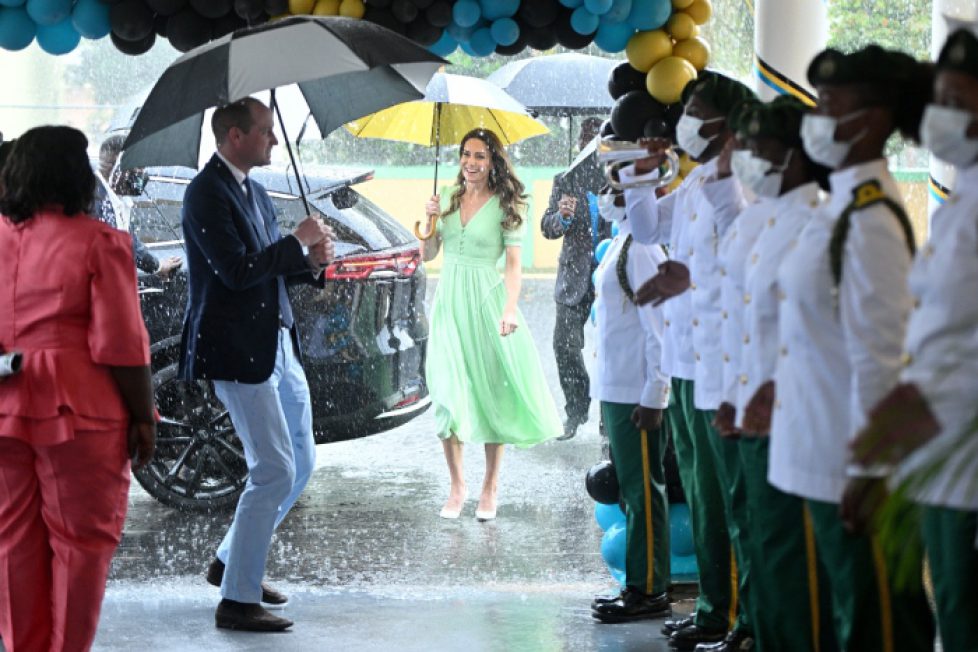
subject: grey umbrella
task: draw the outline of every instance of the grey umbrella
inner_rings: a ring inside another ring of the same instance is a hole
[[[576,53],[561,54],[533,57],[509,63],[490,75],[487,79],[499,86],[529,109],[543,115],[566,116],[570,118],[569,132],[569,152],[573,145],[573,116],[608,114],[615,102],[608,93],[608,80],[611,70],[622,61]]]
[[[197,167],[203,117],[208,108],[223,105],[269,89],[275,105],[275,88],[296,83],[322,135],[328,134],[346,122],[392,105],[422,97],[428,80],[445,61],[408,39],[372,22],[334,17],[293,16],[255,27],[245,28],[189,51],[171,64],[152,88],[131,126],[120,165],[124,168],[170,165]],[[292,153],[280,111],[277,112],[290,158]]]

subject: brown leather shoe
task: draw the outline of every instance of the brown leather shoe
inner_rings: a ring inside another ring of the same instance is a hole
[[[215,623],[217,628],[221,628],[245,631],[262,632],[276,632],[285,630],[293,625],[293,621],[273,615],[257,603],[242,603],[226,599],[222,599],[215,612]]]
[[[279,606],[288,603],[288,597],[283,593],[263,582],[261,586],[262,591],[261,602],[267,604]],[[207,582],[214,586],[220,587],[222,582],[225,569],[225,565],[220,559],[215,558],[208,567],[206,578]]]

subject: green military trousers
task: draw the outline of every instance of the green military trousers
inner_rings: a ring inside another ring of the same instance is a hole
[[[694,383],[690,380],[673,378],[672,382],[674,401],[667,413],[672,434],[680,478],[690,511],[693,540],[699,575],[699,593],[695,608],[697,626],[711,631],[731,629],[737,616],[737,570],[733,558],[722,487],[711,442],[712,431],[705,419],[705,414],[694,407]]]
[[[835,634],[841,650],[865,652],[917,652],[933,649],[935,632],[933,619],[922,584],[922,560],[920,560],[921,571],[906,586],[896,587],[878,535],[854,535],[845,530],[839,515],[839,504],[807,500],[813,521],[817,551],[825,569],[832,598]],[[913,542],[903,542],[905,550],[913,550]]]
[[[626,585],[647,594],[654,594],[666,591],[670,582],[670,536],[664,467],[663,462],[666,445],[664,429],[659,428],[654,431],[637,430],[630,417],[637,405],[603,402],[601,406],[602,416],[626,514],[626,556],[625,571]]]
[[[923,534],[932,576],[937,607],[937,619],[944,652],[978,651],[978,551],[975,546],[978,529],[978,513],[937,507],[925,507],[924,511]]]
[[[826,579],[817,558],[812,520],[804,500],[774,487],[767,482],[770,438],[746,436],[739,440],[738,445],[746,491],[747,510],[750,515],[749,555],[751,572],[750,615],[757,652],[828,652],[835,649],[831,602]]]

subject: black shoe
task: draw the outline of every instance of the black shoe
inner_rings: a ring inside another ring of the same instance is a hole
[[[273,615],[257,603],[242,603],[222,598],[215,613],[215,623],[217,628],[259,632],[273,632],[282,631],[292,626],[293,621]]]
[[[754,648],[754,640],[751,633],[741,630],[736,629],[729,632],[722,642],[717,643],[707,644],[703,643],[696,646],[695,652],[748,652]]]
[[[666,592],[651,595],[647,595],[628,586],[618,598],[611,602],[592,606],[592,617],[606,623],[614,623],[629,622],[638,620],[659,618],[671,615],[671,606]]]
[[[267,604],[278,606],[284,605],[288,603],[288,597],[279,591],[262,582],[261,587],[262,591],[261,602]],[[220,559],[216,558],[211,562],[206,575],[207,582],[214,586],[220,587],[222,582],[225,568],[225,564]]]
[[[585,418],[568,416],[568,417],[564,423],[563,431],[564,429],[563,435],[557,437],[557,441],[563,441],[571,439],[576,435],[576,432],[580,425],[581,425],[587,421],[586,416]]]
[[[708,644],[720,642],[724,640],[727,634],[727,630],[715,630],[702,628],[693,624],[675,631],[670,635],[669,644],[672,648],[683,651],[694,651],[697,645],[704,643]]]
[[[695,624],[695,612],[689,616],[675,620],[666,620],[660,630],[662,634],[669,636],[676,631]]]
[[[592,609],[594,609],[599,605],[608,604],[616,601],[622,598],[627,589],[623,589],[620,593],[612,595],[606,595],[596,596],[593,600],[591,604]]]

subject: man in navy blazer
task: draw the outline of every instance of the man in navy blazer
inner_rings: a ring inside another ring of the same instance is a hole
[[[316,282],[333,255],[332,231],[316,216],[307,216],[290,235],[280,235],[273,206],[264,188],[246,176],[253,167],[269,164],[272,147],[277,144],[271,110],[256,99],[248,98],[215,110],[212,121],[218,151],[188,187],[184,199],[182,220],[187,252],[188,300],[181,343],[180,376],[185,380],[212,380],[218,398],[225,404],[243,446],[250,474],[232,523],[209,568],[206,580],[221,587],[222,598],[215,615],[217,627],[255,631],[280,631],[293,623],[268,612],[261,604],[283,605],[288,598],[262,582],[272,534],[301,492],[311,475],[315,459],[310,394],[301,363],[292,310],[286,290],[286,279]]]

